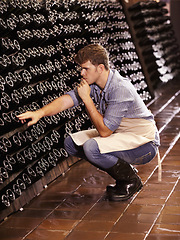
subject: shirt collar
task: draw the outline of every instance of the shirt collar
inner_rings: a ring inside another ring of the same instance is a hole
[[[105,87],[102,92],[106,92],[106,91],[108,88],[114,73],[113,70],[110,69],[107,81]],[[99,90],[99,86],[95,85],[95,89],[98,90]]]
[[[107,92],[106,91],[108,88],[114,73],[112,73],[114,72],[110,69],[107,82],[106,81],[105,89],[104,87],[103,92]]]

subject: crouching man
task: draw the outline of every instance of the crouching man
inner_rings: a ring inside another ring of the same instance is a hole
[[[140,178],[135,170],[131,165],[145,164],[152,160],[156,155],[159,144],[159,135],[155,124],[153,115],[147,108],[143,101],[128,78],[122,77],[117,70],[110,69],[109,64],[109,59],[107,51],[100,45],[96,44],[90,44],[79,50],[74,60],[81,66],[81,74],[82,78],[80,83],[75,89],[56,99],[51,103],[36,111],[23,113],[17,117],[24,123],[27,119],[31,119],[28,123],[29,126],[36,123],[39,119],[45,116],[50,116],[77,105],[81,102],[84,103],[87,112],[95,128],[90,130],[81,131],[73,134],[66,138],[64,143],[67,152],[71,155],[83,158],[87,160],[94,165],[108,173],[111,177],[115,179],[115,185],[106,186],[107,195],[111,201],[120,201],[129,199],[134,194],[141,189],[143,185]]]

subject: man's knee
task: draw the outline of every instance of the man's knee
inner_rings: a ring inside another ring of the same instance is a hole
[[[88,159],[90,155],[91,157],[95,152],[96,154],[97,150],[99,151],[98,145],[96,141],[94,139],[90,139],[88,140],[84,143],[83,148],[84,152]]]
[[[65,138],[64,142],[64,146],[67,152],[71,155],[75,154],[74,153],[74,145],[73,147],[74,144],[72,139],[71,136],[69,136]]]
[[[68,147],[71,139],[70,138],[72,137],[69,136],[65,138],[64,141],[64,145],[65,149],[67,145]]]

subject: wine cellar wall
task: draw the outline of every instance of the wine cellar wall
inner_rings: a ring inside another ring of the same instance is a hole
[[[140,16],[145,4],[110,1],[74,1],[70,0],[60,1],[31,1],[11,0],[0,2],[0,112],[0,221],[10,214],[20,209],[34,197],[40,193],[53,180],[67,171],[78,159],[69,156],[64,148],[64,138],[70,133],[90,128],[92,125],[85,111],[83,104],[50,117],[44,117],[36,124],[30,127],[19,122],[16,116],[21,113],[28,111],[35,111],[77,86],[80,80],[80,69],[74,62],[74,57],[78,50],[89,43],[100,43],[109,51],[111,68],[115,68],[124,76],[128,76],[144,101],[151,100],[154,96],[154,89],[158,82],[169,80],[179,72],[179,60],[172,55],[168,58],[169,52],[165,52],[164,46],[171,46],[168,51],[179,51],[175,41],[172,37],[173,33],[169,18],[164,15],[163,4],[155,2],[153,6],[163,15],[158,18],[160,22],[166,22],[166,33],[168,30],[168,39],[161,38],[161,36],[153,33],[154,38],[150,38],[149,27],[149,21],[158,26],[157,19],[155,23],[148,14],[148,21]],[[158,50],[167,55],[166,60],[157,59],[154,53]],[[163,68],[159,75],[158,67],[160,63]],[[154,1],[146,1],[146,9],[150,4]],[[168,67],[165,78],[163,69]],[[149,65],[149,55],[153,64]],[[151,75],[151,68],[156,70]],[[155,84],[153,76],[156,76]],[[157,46],[153,42],[158,42]],[[140,47],[145,45],[145,49]]]
[[[166,7],[166,3],[162,1],[142,1],[131,0],[127,1],[123,1],[123,7],[130,30],[140,61],[146,80],[147,84],[154,90],[161,83],[167,82],[178,76],[180,71],[180,51],[177,39],[175,35],[171,18]]]

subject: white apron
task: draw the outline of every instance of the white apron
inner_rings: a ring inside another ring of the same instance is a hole
[[[155,138],[155,123],[156,122],[143,119],[137,119],[123,118],[120,125],[118,129],[109,136],[107,137],[101,137],[96,129],[86,130],[71,134],[70,135],[75,143],[79,146],[82,146],[88,139],[93,138],[97,143],[101,153],[106,153],[110,152],[128,150],[136,148],[146,143],[154,140]]]

